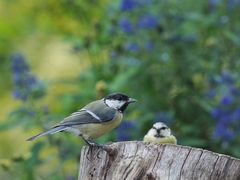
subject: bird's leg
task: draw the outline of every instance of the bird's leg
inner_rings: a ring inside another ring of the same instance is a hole
[[[82,136],[81,136],[84,141],[90,146],[96,146],[107,152],[108,154],[112,155],[114,152],[114,148],[113,150],[110,146],[106,145],[99,144],[91,140],[87,139]]]
[[[117,150],[112,148],[108,145],[97,144],[96,146],[97,146],[108,153],[111,157],[112,156],[116,153],[115,151]]]
[[[95,142],[85,138],[82,136],[82,139],[90,146],[99,146],[99,144]]]

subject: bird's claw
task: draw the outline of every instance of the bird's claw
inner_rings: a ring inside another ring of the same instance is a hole
[[[115,153],[115,149],[112,148],[108,145],[102,145],[97,143],[90,140],[88,140],[84,138],[82,139],[90,146],[95,147],[93,146],[98,147],[105,151],[111,156],[113,156]]]
[[[115,149],[110,147],[111,146],[105,145],[97,145],[97,147],[98,147],[105,151],[111,156],[115,154]]]

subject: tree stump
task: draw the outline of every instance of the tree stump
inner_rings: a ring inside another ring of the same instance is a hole
[[[110,155],[108,153],[97,147],[90,147],[86,146],[82,148],[81,153],[79,175],[79,180],[143,180],[179,180],[177,179],[186,180],[205,180],[209,179],[213,180],[217,179],[222,180],[240,180],[240,160],[226,155],[219,154],[206,150],[178,145],[154,145],[154,144],[137,141],[130,141],[128,142],[118,142],[110,145],[111,148],[115,149],[114,153]]]

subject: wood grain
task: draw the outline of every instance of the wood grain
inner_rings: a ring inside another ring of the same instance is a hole
[[[86,146],[82,148],[81,153],[79,173],[79,180],[155,180],[229,180],[240,180],[240,160],[226,155],[219,154],[209,151],[201,149],[177,145],[158,145],[137,141],[131,141],[127,142],[119,142],[108,145],[115,150],[115,154],[110,155],[98,147],[90,147]]]

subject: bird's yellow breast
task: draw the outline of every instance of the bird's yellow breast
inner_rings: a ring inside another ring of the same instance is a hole
[[[161,138],[157,138],[153,136],[147,135],[145,135],[144,138],[144,142],[151,142],[157,144],[177,144],[177,140],[176,140],[175,136],[171,135],[171,136]]]
[[[108,122],[101,123],[87,124],[81,125],[77,127],[86,139],[93,139],[102,136],[104,134],[109,132],[115,128],[121,123],[123,116],[123,114],[119,112],[118,111],[114,119]]]

